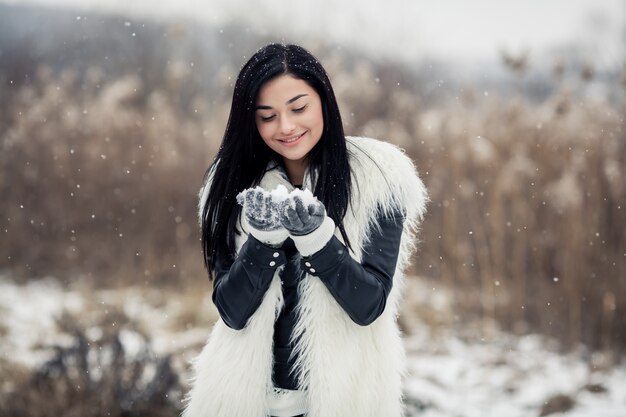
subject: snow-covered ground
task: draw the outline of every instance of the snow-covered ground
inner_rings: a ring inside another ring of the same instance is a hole
[[[541,337],[534,335],[515,337],[502,333],[495,335],[489,341],[468,343],[448,331],[433,340],[426,330],[420,337],[413,337],[406,340],[409,351],[410,374],[406,386],[409,397],[425,402],[422,417],[480,417],[495,416],[518,417],[547,415],[550,410],[555,411],[551,415],[574,417],[626,417],[626,370],[625,366],[611,367],[605,366],[602,355],[591,358],[592,365],[581,359],[581,354],[562,355],[550,349]]]
[[[576,417],[626,417],[626,365],[614,366],[602,355],[584,355],[583,350],[565,355],[557,352],[552,343],[537,335],[518,337],[494,330],[487,338],[469,338],[467,329],[461,333],[453,329],[431,328],[413,320],[405,341],[409,360],[409,374],[406,381],[407,404],[411,415],[426,417],[521,417],[546,415]],[[64,288],[53,279],[43,279],[20,286],[0,276],[0,354],[2,359],[35,368],[51,356],[49,345],[69,343],[69,336],[59,331],[56,320],[64,312],[78,318],[97,339],[98,326],[120,326],[120,339],[129,352],[136,348],[131,345],[141,342],[120,319],[119,311],[150,334],[153,351],[159,354],[174,354],[181,367],[198,351],[208,333],[208,323],[217,317],[208,294],[190,295],[133,287],[116,290],[94,290],[78,287]]]

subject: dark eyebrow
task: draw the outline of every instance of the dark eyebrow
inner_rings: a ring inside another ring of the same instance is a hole
[[[290,99],[286,102],[286,104],[290,104],[294,102],[300,98],[306,96],[308,96],[308,94],[300,94]],[[255,110],[268,110],[273,108],[270,106],[259,105],[255,107]]]
[[[308,94],[301,94],[292,98],[286,102],[286,104],[290,104],[302,97],[304,96],[308,96]]]

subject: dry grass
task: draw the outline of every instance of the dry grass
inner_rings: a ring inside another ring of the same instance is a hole
[[[593,348],[622,351],[626,345],[626,304],[626,213],[624,101],[593,100],[584,95],[589,76],[573,87],[556,80],[553,95],[538,104],[518,96],[508,99],[482,95],[468,87],[460,99],[436,105],[423,102],[415,84],[410,84],[402,70],[361,61],[348,62],[340,54],[325,51],[323,57],[331,74],[349,134],[383,137],[405,148],[416,161],[429,190],[432,202],[421,235],[422,242],[413,273],[432,279],[432,285],[456,289],[455,316],[481,317],[487,327],[496,322],[515,331],[540,331],[559,337],[567,347],[582,341]],[[30,83],[10,88],[5,83],[0,111],[5,122],[0,130],[0,231],[0,267],[19,277],[51,275],[106,285],[184,286],[209,289],[202,266],[196,215],[196,195],[204,172],[219,144],[230,104],[227,98],[212,102],[206,95],[190,96],[184,87],[190,73],[175,61],[163,70],[163,84],[147,91],[144,81],[134,74],[110,79],[96,67],[80,74],[68,69],[57,74],[42,66]],[[231,70],[224,69],[212,79],[214,91],[229,91]],[[181,326],[197,322],[197,316],[190,311]],[[178,105],[184,92],[189,108],[183,111]]]
[[[167,97],[175,96],[175,92],[168,90],[142,93],[142,80],[130,76],[103,84],[96,70],[79,79],[72,71],[65,71],[60,78],[55,78],[44,68],[38,72],[36,82],[17,91],[5,107],[10,117],[7,130],[3,133],[0,190],[3,202],[2,214],[5,237],[2,247],[3,260],[18,271],[18,275],[73,274],[105,276],[113,278],[165,282],[201,272],[201,264],[184,262],[188,256],[198,254],[195,208],[191,200],[199,187],[205,166],[215,145],[198,146],[207,133],[206,124],[211,120],[201,113],[182,120]]]
[[[486,324],[496,321],[510,329],[525,332],[531,330],[558,336],[568,346],[583,342],[594,348],[622,350],[626,342],[624,324],[617,318],[626,315],[626,306],[622,301],[626,293],[626,210],[624,106],[581,99],[561,92],[545,102],[534,105],[520,99],[508,100],[494,99],[426,111],[420,115],[410,136],[422,139],[407,148],[418,162],[425,176],[433,203],[423,229],[423,242],[417,266],[420,273],[438,279],[446,288],[458,289],[456,308],[460,313],[470,313],[484,318]]]

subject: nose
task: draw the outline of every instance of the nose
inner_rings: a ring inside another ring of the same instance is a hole
[[[280,126],[281,134],[286,135],[291,133],[295,130],[296,126],[294,122],[286,115],[282,115],[280,119]]]

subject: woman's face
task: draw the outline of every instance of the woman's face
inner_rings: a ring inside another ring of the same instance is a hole
[[[260,89],[256,104],[256,126],[263,141],[273,150],[283,157],[286,164],[297,162],[303,162],[310,151],[319,141],[323,133],[324,123],[320,98],[316,91],[306,82],[291,75],[287,74],[273,79],[264,84]]]

